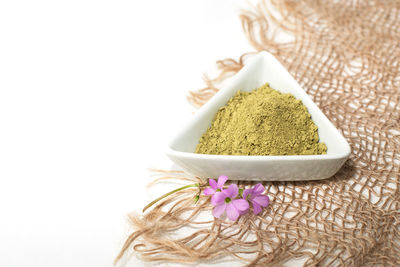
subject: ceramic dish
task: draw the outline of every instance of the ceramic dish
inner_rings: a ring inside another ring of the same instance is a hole
[[[223,88],[204,105],[198,111],[172,141],[167,150],[167,154],[171,160],[187,172],[202,178],[217,177],[221,175],[226,175],[233,180],[255,180],[278,181],[324,179],[333,176],[341,167],[350,155],[350,147],[348,143],[283,66],[270,53],[262,52],[252,58],[246,66],[232,78],[229,84]],[[239,90],[244,91],[252,91],[267,82],[273,88],[284,93],[291,93],[306,106],[318,128],[320,140],[327,145],[327,154],[321,155],[263,156],[211,155],[193,153],[201,136],[210,125],[218,109],[226,104],[229,99]]]

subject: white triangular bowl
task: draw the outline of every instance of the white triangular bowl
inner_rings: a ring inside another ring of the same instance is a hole
[[[341,134],[314,103],[301,87],[275,57],[266,52],[261,52],[253,57],[243,69],[235,75],[227,85],[223,88],[204,105],[196,113],[171,142],[166,152],[170,159],[188,173],[203,178],[217,177],[221,175],[226,175],[233,180],[285,181],[296,180],[312,180],[329,178],[338,171],[350,155],[350,146]],[[306,106],[318,128],[320,140],[327,145],[327,154],[321,155],[263,156],[210,155],[193,153],[201,136],[210,125],[218,109],[226,104],[229,99],[239,90],[244,91],[251,91],[268,82],[273,88],[284,93],[291,93]]]

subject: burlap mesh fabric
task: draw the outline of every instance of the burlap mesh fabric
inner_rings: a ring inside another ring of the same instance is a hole
[[[280,266],[290,260],[305,258],[304,266],[366,266],[387,265],[400,266],[400,20],[400,1],[316,1],[308,0],[263,2],[241,14],[243,29],[256,51],[266,50],[273,54],[284,65],[349,142],[352,149],[350,158],[335,176],[328,180],[305,182],[264,182],[272,203],[258,216],[252,215],[244,216],[236,223],[217,220],[201,221],[199,213],[210,213],[211,206],[207,197],[201,197],[197,205],[193,205],[194,188],[183,191],[161,202],[144,216],[134,215],[130,217],[135,230],[125,244],[124,251],[133,248],[145,260],[162,260],[178,262],[196,262],[224,257],[233,257],[245,265],[258,266]],[[237,60],[228,59],[217,62],[222,74],[215,80],[208,80],[208,87],[190,94],[189,98],[197,106],[204,104],[217,90],[218,82],[240,70],[250,53]],[[168,173],[164,176],[195,180],[182,173]],[[193,227],[191,233],[184,236],[178,235],[182,227]]]

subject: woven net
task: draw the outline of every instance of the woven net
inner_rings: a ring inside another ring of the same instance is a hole
[[[200,220],[202,212],[210,213],[211,206],[207,197],[201,197],[197,206],[192,202],[197,189],[184,190],[163,201],[143,216],[135,215],[129,216],[136,231],[127,240],[123,252],[133,248],[145,260],[153,261],[194,262],[234,257],[245,265],[258,266],[279,266],[290,260],[303,258],[305,266],[345,266],[400,265],[400,19],[400,1],[317,0],[293,1],[265,1],[241,14],[242,25],[248,39],[256,51],[266,50],[274,55],[284,65],[349,142],[352,149],[350,158],[335,176],[327,180],[306,182],[264,182],[272,203],[260,215],[245,215],[234,223],[211,218],[207,221]],[[204,104],[217,90],[219,82],[240,70],[252,53],[242,55],[239,60],[227,59],[216,62],[222,73],[216,79],[207,79],[207,88],[190,93],[189,100],[198,107]],[[183,173],[164,173],[160,176],[198,181]],[[182,227],[192,229],[182,236]],[[239,182],[240,187],[251,183]]]

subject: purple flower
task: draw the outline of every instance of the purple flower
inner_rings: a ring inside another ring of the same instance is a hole
[[[240,215],[245,213],[249,208],[249,202],[245,199],[235,199],[238,194],[238,188],[236,184],[231,184],[228,188],[214,194],[211,200],[212,204],[216,207],[213,210],[213,214],[216,218],[220,218],[220,216],[226,211],[227,216],[231,221],[236,221]]]
[[[243,199],[247,200],[251,202],[253,206],[253,210],[254,214],[259,214],[262,210],[261,206],[262,207],[267,207],[269,204],[269,197],[265,195],[261,194],[265,191],[265,189],[263,185],[259,183],[260,184],[256,184],[253,188],[249,189],[245,189],[243,193]]]
[[[204,191],[204,194],[207,195],[212,195],[216,193],[216,192],[220,192],[222,190],[225,183],[228,179],[228,177],[226,176],[219,176],[218,181],[217,183],[214,179],[209,179],[209,182],[210,188],[206,188]]]

